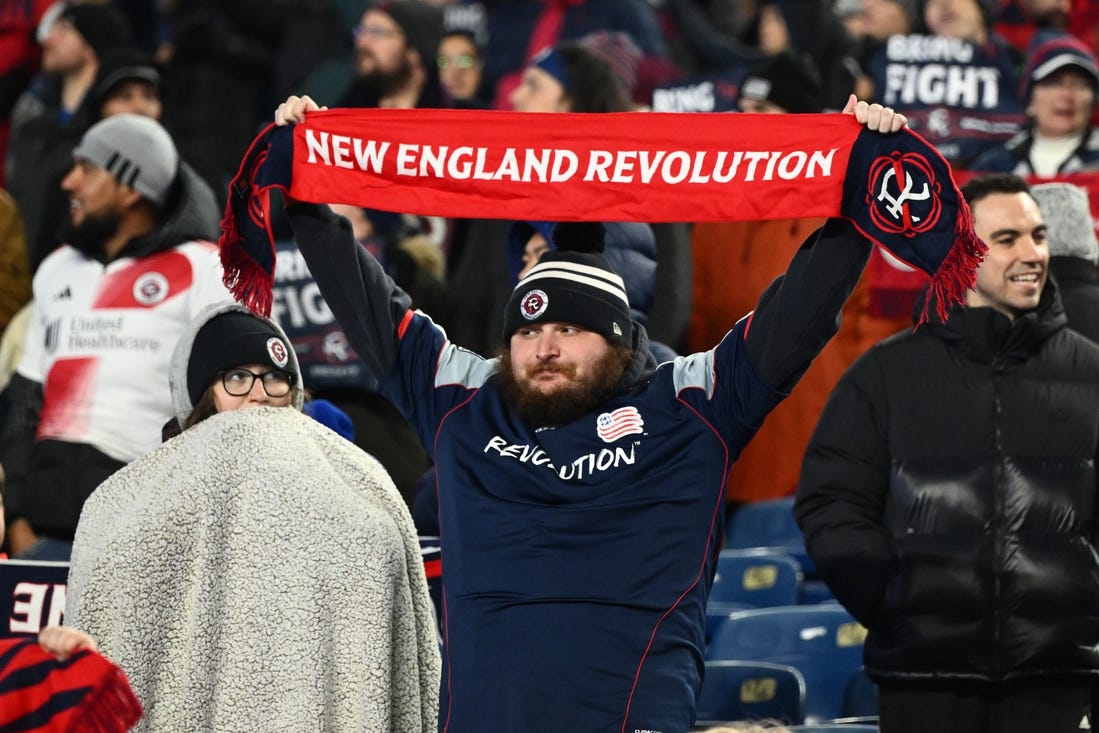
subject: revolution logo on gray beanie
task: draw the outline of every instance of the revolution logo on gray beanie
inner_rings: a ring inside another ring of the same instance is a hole
[[[1048,183],[1031,186],[1031,193],[1042,213],[1047,229],[1047,239],[1050,255],[1075,257],[1087,260],[1093,264],[1099,263],[1099,249],[1087,195],[1083,189],[1068,183]]]
[[[506,343],[515,331],[526,325],[543,322],[555,322],[573,324],[600,334],[613,344],[631,345],[633,325],[630,319],[628,299],[622,278],[612,270],[603,252],[605,229],[601,223],[561,223],[554,228],[553,239],[558,249],[544,253],[539,261],[517,285],[505,309],[503,337]]]
[[[107,118],[93,125],[84,135],[78,146],[73,151],[73,157],[85,160],[110,173],[121,183],[132,188],[157,207],[162,207],[178,171],[179,157],[172,139],[160,124],[150,118],[134,114],[119,114]]]

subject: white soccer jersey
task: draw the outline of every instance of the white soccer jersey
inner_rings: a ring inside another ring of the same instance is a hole
[[[43,401],[36,440],[53,439],[91,445],[118,461],[129,462],[160,444],[162,426],[173,415],[168,381],[169,363],[174,346],[192,318],[207,304],[232,299],[222,282],[222,270],[216,247],[210,243],[190,242],[140,258],[122,257],[105,265],[66,245],[45,258],[34,278],[34,311],[18,373],[43,385]]]

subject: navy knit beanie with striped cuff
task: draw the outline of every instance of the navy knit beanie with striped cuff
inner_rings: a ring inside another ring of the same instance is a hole
[[[568,323],[601,334],[612,344],[631,345],[633,325],[630,318],[628,299],[622,278],[612,270],[603,252],[605,229],[601,223],[561,223],[554,228],[553,239],[558,249],[544,253],[539,261],[517,285],[507,304],[504,317],[503,339],[506,344],[517,330],[527,325],[544,322]]]

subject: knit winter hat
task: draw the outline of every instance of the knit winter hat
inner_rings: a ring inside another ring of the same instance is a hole
[[[582,46],[598,54],[609,64],[615,75],[622,84],[627,95],[632,97],[637,85],[639,71],[643,55],[641,50],[628,34],[620,31],[598,30],[584,36],[577,42]]]
[[[1022,87],[1021,99],[1025,102],[1029,101],[1034,83],[1042,81],[1057,71],[1067,66],[1075,66],[1084,71],[1091,79],[1093,88],[1099,89],[1099,65],[1095,56],[1086,45],[1071,35],[1059,34],[1052,37],[1047,35],[1039,36],[1037,45],[1034,45],[1028,54],[1024,72],[1020,80]]]
[[[435,61],[444,30],[443,14],[439,9],[420,0],[384,0],[375,3],[372,7],[389,15],[405,35],[408,44],[417,50],[424,68],[429,71],[437,67]]]
[[[135,47],[124,47],[110,50],[101,56],[99,69],[93,89],[93,98],[97,105],[102,103],[118,85],[125,81],[136,80],[149,83],[159,90],[161,83],[161,77],[152,59],[143,51]]]
[[[196,404],[220,371],[248,364],[261,364],[284,370],[293,375],[293,384],[297,383],[298,376],[291,359],[291,347],[277,328],[267,319],[249,313],[234,310],[216,315],[203,325],[196,335],[192,345],[187,367],[187,388],[192,404]]]
[[[84,135],[80,143],[73,151],[74,158],[83,159],[109,172],[120,182],[131,187],[156,206],[162,207],[178,172],[179,156],[171,137],[158,122],[147,117],[134,114],[119,114],[107,118],[93,125]]]
[[[508,302],[504,316],[503,338],[506,343],[515,331],[526,325],[544,322],[557,322],[573,324],[603,335],[610,343],[628,345],[632,342],[632,327],[627,296],[622,278],[613,271],[603,253],[605,229],[601,223],[561,223],[555,227],[552,238],[558,248],[544,253],[539,261],[517,285]]]
[[[110,2],[92,2],[88,1],[69,5],[59,16],[58,20],[66,20],[71,23],[97,55],[102,57],[105,52],[111,49],[132,44],[131,30],[125,16],[117,6]]]
[[[1038,203],[1047,227],[1047,239],[1050,255],[1077,257],[1087,260],[1094,264],[1099,263],[1099,244],[1097,240],[1087,194],[1082,188],[1066,183],[1048,183],[1031,186],[1031,194]]]
[[[789,53],[780,53],[765,60],[747,74],[740,88],[740,98],[770,102],[791,113],[820,113],[823,108],[823,92],[819,79],[810,68]]]
[[[563,55],[555,47],[546,47],[531,59],[530,65],[535,66],[546,72],[561,84],[566,93],[570,91],[570,81],[567,64]]]

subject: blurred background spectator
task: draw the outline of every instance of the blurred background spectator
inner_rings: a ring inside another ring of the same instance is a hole
[[[1007,142],[988,151],[973,163],[972,170],[1048,177],[1060,174],[1099,170],[1099,130],[1092,123],[1099,86],[1099,69],[1095,55],[1082,43],[1073,37],[1062,34],[1051,37],[1040,34],[1035,37],[1035,46],[1028,56],[1024,73],[1022,94],[1027,116],[1027,128]]]
[[[482,84],[484,59],[472,33],[465,31],[450,31],[445,33],[439,45],[437,60],[441,84],[446,95],[452,106],[460,108],[487,108],[487,102],[482,95]]]

